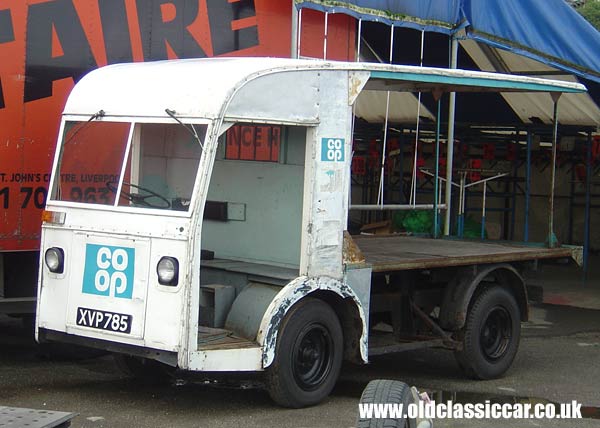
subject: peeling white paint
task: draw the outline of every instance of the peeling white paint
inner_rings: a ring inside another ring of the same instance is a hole
[[[299,277],[291,282],[282,289],[273,300],[267,309],[261,323],[257,337],[257,341],[262,347],[262,364],[265,369],[274,361],[279,324],[283,319],[291,306],[311,293],[318,290],[331,291],[343,298],[351,298],[356,306],[362,322],[362,331],[360,343],[361,358],[366,364],[368,356],[368,337],[367,320],[359,299],[354,291],[347,285],[334,279],[326,277],[311,278],[303,277]]]

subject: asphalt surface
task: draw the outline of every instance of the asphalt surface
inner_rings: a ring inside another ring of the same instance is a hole
[[[111,357],[107,355],[90,358],[68,349],[59,358],[55,349],[47,349],[36,345],[18,320],[0,317],[0,406],[9,406],[73,412],[80,414],[72,422],[73,427],[349,427],[355,426],[358,399],[369,380],[380,378],[399,379],[428,391],[438,399],[466,402],[513,402],[518,401],[568,403],[574,399],[583,404],[586,418],[579,420],[503,420],[494,421],[437,420],[434,427],[600,427],[600,317],[600,311],[560,306],[543,305],[533,307],[531,321],[524,326],[520,349],[514,365],[504,378],[491,381],[470,381],[463,377],[451,353],[443,350],[424,350],[376,358],[367,366],[345,366],[339,382],[331,397],[319,406],[298,410],[283,409],[274,405],[256,380],[226,384],[207,384],[199,380],[181,379],[172,384],[159,386],[144,385],[121,374]]]

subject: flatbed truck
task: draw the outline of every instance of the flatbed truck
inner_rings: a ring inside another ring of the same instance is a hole
[[[347,229],[350,200],[354,103],[364,92],[534,91],[556,94],[585,91],[581,84],[469,71],[347,62],[261,58],[220,58],[113,65],[89,73],[73,89],[64,108],[43,223],[36,326],[38,341],[67,342],[114,351],[131,370],[167,368],[206,373],[261,372],[272,399],[285,407],[316,405],[332,391],[344,360],[366,364],[371,356],[425,347],[451,348],[466,374],[479,380],[500,377],[510,366],[518,350],[521,322],[528,320],[527,292],[520,269],[535,260],[575,256],[575,249],[395,235],[383,236],[350,235]],[[80,181],[96,178],[104,191],[85,199],[75,191]]]

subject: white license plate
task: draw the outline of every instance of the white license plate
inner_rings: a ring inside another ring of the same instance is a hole
[[[82,307],[78,307],[77,310],[76,325],[81,326],[110,331],[114,332],[127,333],[131,332],[132,319],[131,315],[122,314],[92,309]]]

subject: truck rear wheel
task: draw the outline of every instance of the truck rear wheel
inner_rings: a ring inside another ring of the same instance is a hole
[[[284,319],[278,332],[275,359],[266,371],[266,385],[272,399],[281,406],[298,408],[317,404],[330,394],[339,376],[342,361],[343,345],[343,335],[339,320],[331,307],[324,302],[313,298],[306,298],[292,306]]]
[[[459,334],[459,339],[462,339],[463,349],[454,353],[459,365],[468,376],[477,379],[490,379],[500,377],[508,370],[514,359],[518,349],[520,337],[520,312],[515,296],[506,288],[498,286],[491,286],[475,296],[470,308],[465,326]]]

